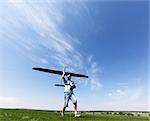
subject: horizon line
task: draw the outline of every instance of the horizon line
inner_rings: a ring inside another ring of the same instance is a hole
[[[150,113],[150,111],[143,111],[141,110],[137,111],[131,110],[133,111],[129,110],[131,111],[127,110],[77,110],[80,112],[137,112],[146,113]],[[13,110],[29,110],[42,111],[56,112],[60,112],[60,110],[51,110],[43,109],[39,109],[25,108],[0,108],[1,111],[1,109],[4,110],[10,109]],[[74,112],[71,110],[66,110],[66,112]]]

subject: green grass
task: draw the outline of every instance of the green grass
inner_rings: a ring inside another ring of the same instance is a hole
[[[23,110],[7,109],[0,109],[0,121],[149,121],[148,117],[132,116],[113,115],[99,114],[95,114],[94,116],[91,112],[91,114],[82,113],[81,117],[79,118],[75,118],[73,117],[73,113],[69,112],[65,113],[65,116],[63,118],[61,117],[59,112],[40,111],[32,110]]]

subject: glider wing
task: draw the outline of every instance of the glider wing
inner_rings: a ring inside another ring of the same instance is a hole
[[[31,69],[44,72],[55,74],[62,75],[63,73],[63,71],[56,70],[43,68],[35,67]],[[81,77],[88,78],[88,76],[82,74],[78,74],[69,72],[65,72],[65,75],[69,75],[69,74],[74,77]]]

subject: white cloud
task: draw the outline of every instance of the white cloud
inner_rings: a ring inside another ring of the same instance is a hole
[[[109,96],[115,98],[120,98],[122,96],[126,96],[127,90],[117,89],[113,92],[108,93]]]
[[[98,63],[94,62],[92,58],[94,57],[90,56],[89,57],[88,59],[90,66],[88,70],[89,79],[92,91],[93,90],[98,90],[102,88],[102,84],[100,83],[101,79],[100,81],[101,72],[100,67],[96,64]]]
[[[36,100],[36,101],[32,99],[24,99],[12,96],[0,96],[0,107],[3,108],[20,108],[35,109],[44,109],[48,110],[51,106],[51,109],[54,109],[55,110],[60,108],[61,106],[61,98],[59,98],[59,101],[58,99],[58,95],[57,97],[53,96],[54,97],[55,97],[52,101],[51,99],[45,100],[45,99],[38,101],[40,100]],[[58,105],[54,105],[55,102]]]
[[[128,84],[128,88],[123,86],[115,87],[110,92],[106,93],[102,90],[105,96],[99,96],[102,94],[98,93],[100,94],[86,96],[86,98],[84,99],[82,99],[82,104],[81,109],[83,110],[87,109],[92,110],[113,110],[131,111],[148,111],[148,99],[146,90],[143,85],[130,86],[132,85],[130,84]],[[87,102],[88,106],[85,103],[84,105],[85,100]],[[93,99],[95,100],[90,100]]]
[[[44,64],[48,64],[48,61],[46,59],[42,58],[40,58],[40,62]]]
[[[19,102],[19,99],[15,97],[5,97],[7,96],[3,97],[5,96],[0,96],[0,105],[2,106],[6,104],[15,104]]]
[[[130,87],[132,86],[125,87],[123,86],[119,87],[111,92],[108,93],[108,95],[110,102],[109,101],[107,102],[109,106],[109,107],[123,110],[148,110],[148,102],[146,93],[146,89],[142,86],[138,85],[135,87]]]
[[[61,63],[71,64],[69,65],[71,66],[79,60],[78,64],[80,64],[82,60],[81,61],[80,53],[76,51],[76,48],[74,48],[75,42],[76,44],[76,39],[73,38],[66,33],[61,30],[58,26],[61,25],[62,19],[63,19],[63,15],[61,11],[59,9],[59,4],[54,3],[56,2],[51,2],[51,3],[47,5],[47,3],[39,4],[32,2],[34,3],[29,3],[22,0],[21,3],[15,2],[10,2],[7,7],[10,7],[7,9],[11,9],[16,12],[11,15],[7,16],[7,13],[4,18],[4,19],[1,20],[3,30],[2,30],[5,36],[7,32],[7,37],[4,38],[12,37],[11,38],[9,42],[9,43],[16,45],[14,46],[18,45],[21,49],[23,51],[30,51],[30,53],[36,55],[36,56],[40,56],[38,52],[37,53],[33,53],[33,51],[35,51],[40,48],[41,53],[45,53],[44,48],[48,50],[49,52],[50,53],[46,53],[45,59],[49,60],[49,59],[54,56],[49,56],[51,52],[55,56],[57,56],[53,58]],[[73,58],[74,62],[71,62]]]
[[[49,1],[43,2],[32,2],[23,0],[19,1],[14,1],[10,0],[5,4],[4,2],[1,8],[6,10],[2,15],[0,20],[0,24],[2,36],[9,44],[19,50],[22,54],[26,56],[34,62],[44,64],[48,66],[53,66],[53,64],[62,66],[69,66],[71,70],[84,73],[87,72],[90,78],[89,80],[90,84],[92,90],[99,90],[102,86],[99,79],[100,75],[99,69],[96,62],[92,61],[92,57],[88,59],[84,57],[80,52],[80,45],[82,44],[78,39],[73,37],[66,32],[61,29],[61,24],[63,26],[64,18],[67,17],[64,13],[64,4],[61,2],[54,2],[56,1],[48,2]],[[66,4],[70,4],[72,9],[77,11],[78,15],[82,10],[82,6],[78,9],[80,7],[75,5],[67,1]],[[85,67],[87,62],[91,66]],[[88,10],[84,5],[84,9]],[[3,11],[5,10],[0,10]]]

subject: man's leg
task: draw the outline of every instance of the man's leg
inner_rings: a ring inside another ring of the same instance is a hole
[[[64,115],[64,114],[66,107],[63,107],[61,113],[62,118]]]
[[[78,102],[74,103],[74,113],[77,114],[77,103]]]
[[[64,105],[61,112],[61,115],[63,118],[66,107],[68,107],[68,104],[70,96],[69,93],[64,93]]]
[[[74,109],[75,117],[80,117],[80,116],[77,112],[77,100],[75,96],[74,95],[73,93],[71,96],[71,99],[74,105]]]
[[[82,115],[78,114],[77,109],[77,103],[78,102],[74,103],[74,109],[75,117],[80,117]]]

